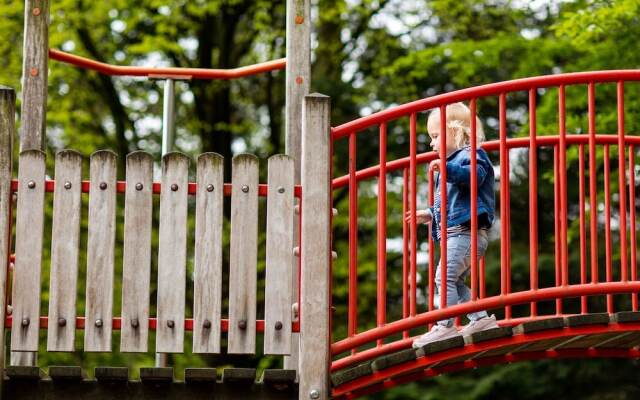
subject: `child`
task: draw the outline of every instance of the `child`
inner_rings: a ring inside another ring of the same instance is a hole
[[[471,257],[471,216],[470,193],[470,163],[471,111],[464,103],[455,103],[446,107],[446,122],[447,216],[447,255],[446,300],[448,306],[468,302],[471,297],[470,289],[465,285],[465,279],[470,275]],[[477,253],[478,258],[485,254],[488,243],[488,230],[493,223],[495,206],[493,166],[485,151],[479,148],[476,153],[477,165],[477,202],[478,220]],[[468,314],[470,322],[459,332],[453,323],[453,318],[439,321],[429,331],[413,342],[413,348],[420,348],[428,343],[460,335],[466,336],[479,331],[498,327],[495,316],[489,317],[485,311]],[[432,223],[432,238],[438,242],[441,236],[440,187],[440,174],[437,174],[434,205],[429,209],[416,211],[416,223]],[[427,125],[433,150],[439,153],[441,128],[440,110],[436,109],[429,114]],[[478,144],[484,141],[484,133],[480,121],[476,118],[476,136]],[[437,267],[435,279],[437,293],[441,292],[441,267],[440,262]],[[435,161],[434,170],[439,171],[439,161]],[[439,297],[436,301],[437,308],[439,304]],[[410,221],[410,212],[406,219]]]

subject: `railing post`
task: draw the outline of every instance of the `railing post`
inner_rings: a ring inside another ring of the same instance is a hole
[[[0,86],[0,377],[4,376],[5,338],[6,281],[9,256],[10,220],[10,211],[12,200],[11,190],[12,166],[12,149],[13,139],[15,132],[15,91],[11,88]],[[0,399],[2,396],[2,383],[3,379],[0,379]]]
[[[302,256],[301,283],[301,305],[300,309],[301,323],[299,368],[299,399],[329,399],[329,388],[330,338],[329,310],[330,304],[330,262],[331,252],[330,229],[331,200],[330,159],[330,97],[318,94],[312,94],[304,97],[302,117],[302,152],[301,156],[302,208],[302,229],[300,258]]]
[[[286,0],[286,55],[287,59],[286,70],[285,140],[286,154],[294,158],[294,184],[300,184],[301,164],[300,165],[302,121],[302,105],[304,96],[309,93],[311,73],[311,43],[310,0]],[[284,369],[294,369],[298,368],[299,342],[299,333],[292,333],[291,347],[291,356],[284,356]],[[298,303],[299,293],[299,279],[298,274],[299,258],[294,256],[292,269],[293,273],[292,279],[293,285],[292,298],[294,303]],[[298,247],[299,230],[298,218],[294,214],[293,244]]]
[[[49,0],[25,0],[24,36],[23,49],[22,94],[21,118],[20,151],[31,149],[43,150],[45,139],[46,109],[47,99],[49,32]]]

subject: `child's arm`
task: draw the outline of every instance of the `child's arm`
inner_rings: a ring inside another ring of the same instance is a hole
[[[460,164],[457,164],[449,162],[446,164],[447,172],[447,181],[456,184],[470,185],[470,177],[471,171],[470,158],[464,158]],[[478,185],[481,185],[487,175],[488,170],[493,167],[481,157],[477,157],[477,181]]]

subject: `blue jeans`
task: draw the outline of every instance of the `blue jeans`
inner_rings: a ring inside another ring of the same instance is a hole
[[[470,275],[471,259],[471,232],[468,231],[454,233],[448,234],[447,241],[447,275],[446,279],[447,287],[447,306],[450,306],[467,302],[471,299],[471,293],[469,288],[465,284],[465,279]],[[477,253],[478,259],[485,254],[488,244],[488,235],[485,229],[478,230],[477,245]],[[441,272],[441,260],[438,264],[435,276],[436,290],[436,296],[434,299],[434,305],[440,309]],[[467,315],[470,320],[474,321],[488,316],[486,311],[479,311]],[[449,327],[453,326],[453,318],[438,321],[439,325]]]

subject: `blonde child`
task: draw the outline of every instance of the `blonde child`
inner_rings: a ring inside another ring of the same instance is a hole
[[[470,146],[471,130],[471,113],[469,108],[462,103],[448,105],[446,109],[447,229],[447,267],[446,276],[447,306],[463,303],[470,300],[471,292],[464,282],[470,274],[471,256],[471,215],[470,194],[471,154]],[[479,148],[476,153],[477,165],[478,220],[477,253],[478,258],[485,254],[488,243],[488,230],[493,223],[495,208],[493,166],[485,151]],[[429,343],[460,335],[466,336],[479,331],[498,327],[494,314],[490,318],[484,310],[468,314],[470,323],[458,331],[453,322],[453,318],[439,321],[426,333],[413,342],[413,348],[419,348]],[[435,201],[430,209],[416,211],[416,219],[418,223],[432,223],[432,239],[439,242],[441,233],[440,173],[436,179]],[[427,128],[433,150],[439,153],[441,132],[440,110],[436,109],[430,113],[427,122]],[[478,144],[484,141],[484,133],[480,121],[476,118],[476,136]],[[437,267],[435,279],[437,294],[441,293],[441,267],[440,262]],[[435,161],[434,170],[439,171],[439,161]],[[440,304],[438,295],[436,306]],[[406,218],[410,221],[410,212]]]

